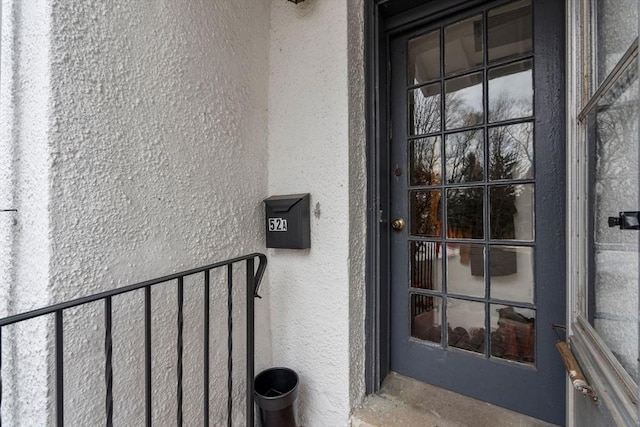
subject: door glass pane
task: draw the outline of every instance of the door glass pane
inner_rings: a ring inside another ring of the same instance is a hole
[[[447,298],[447,306],[448,336],[447,341],[449,346],[469,351],[480,353],[484,353],[485,317],[485,304],[483,303],[453,298]]]
[[[514,63],[505,66],[494,68],[489,71],[489,121],[494,122],[531,116],[533,113],[533,92],[532,69],[532,59],[520,62]]]
[[[467,187],[463,188],[451,188],[447,189],[447,237],[452,238],[483,239],[484,235],[483,212],[484,191],[483,187]]]
[[[483,73],[479,72],[448,80],[445,84],[445,124],[446,130],[472,126],[482,124],[484,120],[483,107]]]
[[[534,184],[523,184],[521,185],[495,185],[490,187],[489,192],[490,196],[489,205],[490,227],[491,239],[496,240],[513,240],[532,241],[534,237]]]
[[[490,294],[492,299],[496,299],[527,303],[534,303],[534,266],[533,247],[502,246],[492,245],[489,247],[490,269]]]
[[[484,245],[459,244],[451,245],[451,254],[447,256],[447,292],[457,294],[478,297],[485,297],[485,292],[484,264],[485,262],[485,249]]]
[[[503,126],[490,128],[488,132],[489,144],[489,180],[514,179],[528,179],[533,178],[533,122],[524,123],[507,126]]]
[[[447,182],[452,183],[475,182],[482,182],[484,179],[484,154],[483,131],[480,129],[446,135],[445,139],[446,165]]]
[[[596,330],[615,356],[634,379],[638,380],[638,230],[622,230],[618,227],[609,227],[608,218],[617,216],[619,212],[638,210],[638,90],[637,67],[633,66],[608,93],[596,109],[595,118],[595,152],[594,191],[593,198],[595,206],[593,221],[593,290],[590,317]]]
[[[441,328],[442,320],[442,298],[425,295],[411,294],[410,300],[411,324],[411,336],[415,338],[440,344],[442,333]]]
[[[441,215],[440,217],[441,209],[440,204],[441,194],[441,190],[420,190],[410,192],[410,207],[411,229],[411,234],[429,237],[440,237],[442,234]]]
[[[531,0],[523,0],[510,3],[504,6],[493,9],[488,13],[488,51],[489,61],[493,62],[514,57],[530,54],[532,51],[532,15]]]
[[[428,134],[440,131],[441,123],[441,91],[440,82],[415,89],[409,91],[409,106],[410,112],[409,135],[419,135]]]
[[[441,164],[441,149],[440,136],[418,139],[410,141],[410,181],[411,185],[436,185],[440,184],[442,179]]]
[[[446,75],[465,71],[483,65],[483,30],[482,15],[477,15],[445,27],[445,71]]]
[[[524,363],[533,363],[535,359],[535,310],[503,305],[492,304],[490,309],[491,327],[491,356]]]
[[[597,27],[596,47],[597,65],[597,83],[600,84],[612,70],[638,35],[638,0],[595,0],[596,5],[595,10],[596,15],[595,20]]]
[[[411,86],[435,79],[440,78],[440,36],[439,30],[437,30],[409,40],[408,47],[407,84]]]
[[[443,261],[442,244],[434,242],[424,242],[412,241],[410,244],[410,257],[411,281],[410,286],[414,288],[433,290],[438,291],[442,291],[442,267]]]

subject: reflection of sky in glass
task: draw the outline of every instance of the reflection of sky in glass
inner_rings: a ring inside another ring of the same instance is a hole
[[[524,117],[530,117],[533,113],[533,97],[532,64],[531,60],[521,62],[489,70],[489,121],[493,122]]]
[[[480,124],[483,122],[483,95],[482,74],[481,72],[448,80],[445,85],[446,95],[445,104],[445,121],[447,129],[452,129]]]

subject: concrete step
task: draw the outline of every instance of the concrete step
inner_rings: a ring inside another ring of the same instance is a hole
[[[551,427],[551,424],[471,398],[406,377],[392,372],[385,380],[381,389],[377,395],[371,395],[366,398],[363,406],[355,411],[351,419],[351,427],[458,427],[462,426],[485,427]]]

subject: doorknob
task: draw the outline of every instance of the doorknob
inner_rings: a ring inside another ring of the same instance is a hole
[[[391,224],[392,228],[398,231],[402,230],[405,226],[405,221],[401,218],[396,218],[398,219],[394,219]]]

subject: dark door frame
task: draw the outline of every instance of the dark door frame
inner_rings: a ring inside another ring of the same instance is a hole
[[[377,392],[390,369],[390,254],[389,193],[388,148],[390,114],[388,110],[389,84],[388,50],[389,40],[393,35],[419,25],[490,2],[482,0],[365,0],[365,60],[367,164],[367,242],[366,265],[366,318],[365,322],[366,340],[365,380],[367,394]],[[564,87],[557,87],[558,95],[564,97]],[[564,54],[564,44],[554,47]],[[564,188],[564,174],[559,184]],[[565,20],[563,15],[552,18]],[[554,40],[553,44],[564,41]]]
[[[365,381],[367,394],[376,393],[389,371],[390,361],[390,274],[389,241],[390,229],[388,217],[389,207],[389,183],[382,177],[388,177],[387,165],[389,154],[386,142],[389,130],[388,93],[388,51],[389,37],[412,26],[443,17],[486,2],[485,0],[365,0],[365,60],[367,167],[367,242],[366,265],[366,312],[365,327],[366,339]]]

